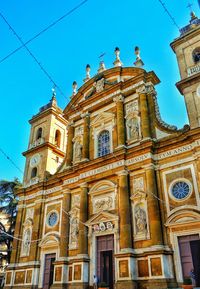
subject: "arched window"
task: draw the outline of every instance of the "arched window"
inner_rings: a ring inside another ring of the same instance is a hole
[[[40,128],[42,127],[38,128],[36,136],[36,140],[40,139],[42,136],[42,128]]]
[[[55,145],[60,148],[61,136],[61,134],[59,130],[56,130],[55,135]]]
[[[192,55],[193,55],[193,59],[195,63],[200,62],[200,47],[198,47],[194,49]]]
[[[110,134],[108,130],[105,130],[101,132],[98,137],[98,156],[102,156],[106,155],[110,153]]]
[[[37,169],[38,168],[34,167],[31,172],[31,178],[35,178],[37,175]]]

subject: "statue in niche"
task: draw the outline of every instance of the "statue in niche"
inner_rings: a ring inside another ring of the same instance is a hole
[[[76,162],[81,160],[82,156],[82,146],[83,148],[81,141],[80,137],[79,139],[78,137],[75,141],[74,146],[74,161]]]
[[[79,228],[78,219],[79,218],[75,217],[73,219],[72,217],[71,224],[71,231],[70,235],[71,239],[70,241],[72,241],[69,243],[74,244],[74,243],[76,244],[78,240],[78,234],[79,230],[78,226]]]
[[[147,220],[146,211],[143,209],[141,204],[140,204],[135,207],[135,218],[136,230],[136,234],[145,234],[147,230]]]
[[[134,118],[128,118],[127,121],[127,128],[128,132],[129,140],[137,140],[139,137],[139,122],[137,117],[132,117]]]
[[[26,229],[28,230],[25,230],[23,240],[22,255],[24,256],[28,256],[29,254],[30,247],[31,237],[31,233],[30,229]]]

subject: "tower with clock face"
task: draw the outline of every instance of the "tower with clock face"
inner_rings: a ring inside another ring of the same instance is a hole
[[[184,96],[189,119],[189,123],[191,128],[195,128],[200,126],[200,36],[200,19],[197,18],[193,12],[191,12],[191,19],[189,24],[180,30],[180,36],[174,40],[171,44],[172,48],[176,54],[178,62],[181,79],[176,85],[179,90]]]
[[[66,149],[66,131],[67,121],[63,118],[62,114],[62,110],[58,107],[56,101],[55,94],[54,92],[52,98],[48,104],[40,108],[39,113],[33,116],[31,120],[29,121],[31,125],[31,129],[29,143],[28,148],[23,154],[26,158],[26,164],[24,176],[24,182],[25,186],[33,185],[44,179],[49,174],[54,174],[62,162],[64,158]]]

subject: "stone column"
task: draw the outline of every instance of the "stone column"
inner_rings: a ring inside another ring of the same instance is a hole
[[[125,170],[119,173],[118,172],[119,178],[119,206],[120,226],[120,249],[123,249],[132,248],[132,235],[131,228],[130,209],[129,189],[128,186],[128,174]]]
[[[70,210],[71,194],[70,190],[68,189],[66,189],[63,193],[62,205],[62,209],[63,209],[61,214],[62,214],[61,232],[60,249],[60,257],[67,257],[68,255],[68,250],[69,236],[69,232],[70,222],[69,215],[67,214]]]
[[[148,214],[150,222],[150,236],[151,240],[150,243],[152,246],[155,245],[159,245],[163,244],[162,226],[161,221],[161,217],[159,205],[159,201],[157,198],[158,196],[156,182],[155,173],[153,165],[151,165],[146,168],[146,173],[147,191],[148,197],[147,195]]]
[[[84,120],[84,130],[83,141],[82,158],[84,160],[89,160],[89,146],[90,130],[90,118],[88,113],[83,114],[82,116]]]
[[[148,107],[146,88],[147,87],[143,86],[139,88],[135,91],[139,94],[140,107],[141,115],[141,124],[142,134],[143,138],[149,138],[151,137],[150,126],[150,121]]]
[[[32,231],[32,240],[37,240],[42,238],[42,232],[44,225],[44,213],[45,203],[45,199],[44,195],[43,197],[41,196],[42,199],[38,200],[35,201],[34,212],[34,219]],[[40,241],[31,243],[30,252],[29,256],[31,261],[37,260],[38,262],[40,259],[40,249],[39,245]]]
[[[88,187],[87,183],[83,183],[81,186],[80,203],[80,208],[79,225],[79,229],[78,248],[78,254],[84,255],[82,254],[88,254],[88,242],[87,229],[85,225],[83,224],[87,221],[88,217]]]
[[[67,167],[71,166],[73,158],[73,146],[74,130],[74,126],[73,122],[72,122],[68,124],[68,135],[67,146],[67,150],[66,154],[67,156],[66,161],[66,165]]]
[[[15,228],[14,235],[14,237],[21,239],[23,238],[22,231],[23,226],[23,222],[25,215],[25,205],[21,204],[19,206],[18,204],[18,209]],[[21,244],[22,242],[16,239],[13,239],[12,250],[10,263],[16,263],[19,261],[19,257],[21,252]]]
[[[118,147],[121,147],[125,145],[125,131],[124,114],[124,97],[121,95],[114,97],[113,100],[116,104],[117,110],[117,133]]]

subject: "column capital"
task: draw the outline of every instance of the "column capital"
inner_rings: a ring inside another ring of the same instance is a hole
[[[88,183],[85,182],[80,184],[80,188],[88,188]]]
[[[150,82],[147,83],[140,86],[136,89],[136,93],[141,94],[152,94],[156,96],[156,93],[154,85]]]
[[[74,127],[74,121],[69,121],[67,125],[67,129],[71,128],[69,127]]]
[[[65,188],[64,190],[63,188],[63,195],[71,194],[71,190],[69,188]]]
[[[81,118],[86,118],[90,116],[90,113],[88,112],[84,112],[82,113],[81,114]]]
[[[118,95],[113,98],[113,100],[115,103],[121,102],[124,102],[124,98],[122,94]]]
[[[157,166],[152,163],[147,165],[142,166],[143,169],[148,170],[156,170],[158,166]]]
[[[119,176],[124,176],[129,174],[130,173],[126,170],[123,170],[115,173]]]

